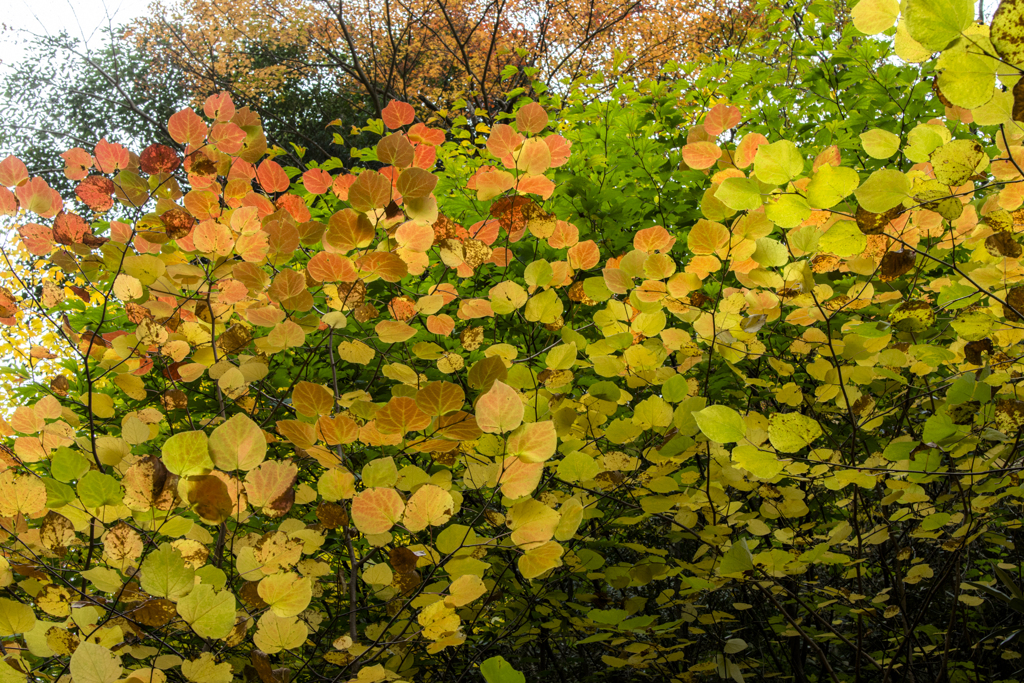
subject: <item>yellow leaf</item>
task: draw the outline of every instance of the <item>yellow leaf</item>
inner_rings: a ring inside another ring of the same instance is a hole
[[[287,572],[268,576],[262,579],[258,586],[258,594],[270,607],[274,614],[280,617],[293,617],[298,615],[309,605],[312,595],[312,585],[309,578],[299,578],[295,573]]]
[[[70,672],[75,683],[113,683],[119,679],[123,670],[120,662],[120,658],[105,647],[92,642],[87,641],[81,643],[75,651],[70,660]]]

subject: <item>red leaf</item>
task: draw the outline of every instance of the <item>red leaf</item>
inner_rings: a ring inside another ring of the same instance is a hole
[[[415,115],[415,110],[407,103],[393,100],[382,110],[382,119],[386,126],[391,129],[396,129],[402,126],[413,122]]]
[[[85,235],[90,232],[89,226],[82,217],[76,214],[62,211],[55,219],[54,224],[53,235],[56,242],[66,245],[78,244],[82,242]]]
[[[144,150],[140,156],[140,166],[141,170],[148,174],[170,173],[177,169],[180,165],[181,161],[176,151],[169,146],[158,144],[152,144]]]
[[[84,179],[76,188],[76,195],[92,210],[98,212],[104,212],[113,207],[113,195],[115,188],[111,180],[102,176],[94,175]]]
[[[207,136],[207,124],[189,107],[182,110],[171,116],[168,123],[168,131],[173,139],[180,144],[202,144]]]

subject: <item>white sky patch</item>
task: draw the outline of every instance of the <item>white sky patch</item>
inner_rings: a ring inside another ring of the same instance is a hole
[[[146,14],[150,0],[7,0],[0,16],[0,23],[5,29],[0,34],[0,70],[18,62],[25,54],[24,45],[31,41],[33,35],[57,35],[63,30],[90,45],[100,41],[100,29],[110,24],[119,25]]]

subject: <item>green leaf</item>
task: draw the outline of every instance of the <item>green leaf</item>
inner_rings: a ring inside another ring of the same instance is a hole
[[[768,432],[770,441],[777,451],[788,453],[795,453],[808,446],[822,434],[822,430],[817,421],[799,413],[776,413],[770,416]]]
[[[926,420],[922,436],[922,440],[926,443],[938,443],[956,433],[956,426],[949,415],[944,413],[940,413],[932,416]]]
[[[501,656],[495,656],[483,662],[480,667],[481,673],[486,683],[525,683],[525,675],[516,670]]]
[[[863,147],[866,153],[873,158],[878,159],[887,159],[897,152],[900,146],[900,136],[882,129],[875,128],[860,134],[860,137]]]
[[[996,51],[1009,63],[1016,65],[1024,61],[1024,0],[1002,0],[993,18],[990,33],[991,40]]]
[[[86,473],[79,481],[77,485],[77,493],[83,504],[90,508],[96,508],[106,505],[116,505],[122,502],[123,495],[119,481],[112,476],[94,470]]]
[[[734,410],[724,406],[714,405],[693,413],[693,417],[696,421],[701,432],[711,440],[720,443],[727,443],[738,442],[746,436],[746,425],[742,417]]]
[[[902,172],[890,169],[883,169],[873,173],[856,191],[855,195],[860,205],[867,211],[878,214],[883,213],[899,205],[911,195],[912,184],[909,178]]]
[[[76,499],[75,489],[68,485],[48,477],[43,477],[42,481],[45,487],[47,495],[47,507],[51,509],[56,509],[68,504]]]
[[[936,179],[942,184],[948,186],[956,186],[964,183],[972,176],[983,161],[988,161],[982,145],[975,140],[954,140],[935,150],[931,156],[931,161]]]
[[[66,447],[59,447],[55,453],[51,463],[51,473],[54,478],[65,483],[80,479],[90,468],[90,462],[78,452]]]
[[[992,99],[994,92],[996,71],[998,63],[991,57],[970,52],[960,46],[943,52],[935,65],[939,72],[938,79],[938,86],[943,95],[956,106],[972,109],[984,105]]]
[[[559,477],[570,482],[580,482],[592,479],[599,474],[602,470],[593,457],[578,451],[574,451],[559,462],[557,470]]]
[[[761,206],[763,200],[756,180],[745,178],[729,178],[722,182],[714,197],[730,208],[736,210],[754,210]]]
[[[904,13],[909,35],[924,47],[932,52],[943,50],[960,37],[961,33],[973,22],[975,5],[974,0],[905,0]]]
[[[858,187],[859,181],[858,174],[853,169],[845,167],[835,167],[825,163],[818,169],[807,188],[807,203],[812,207],[820,209],[830,208],[850,195]]]
[[[176,601],[193,591],[195,571],[186,564],[180,552],[168,543],[163,543],[158,550],[151,552],[142,563],[141,570],[142,576],[140,584],[143,590],[156,597],[164,597]]]
[[[226,637],[234,629],[235,619],[235,596],[228,591],[216,592],[210,584],[201,583],[177,603],[178,614],[185,620],[200,637],[217,639]]]
[[[841,221],[836,223],[826,232],[821,237],[818,243],[818,249],[824,252],[831,253],[841,257],[847,257],[862,253],[867,246],[867,239],[856,223],[849,221]]]
[[[811,215],[812,211],[805,198],[797,194],[785,193],[772,193],[768,198],[765,208],[766,216],[770,221],[783,228],[792,228],[799,225]]]
[[[895,0],[859,0],[850,14],[856,29],[867,35],[874,35],[889,29],[895,24],[899,11],[899,3]]]
[[[785,140],[758,147],[754,162],[754,172],[757,178],[762,182],[774,185],[783,185],[797,178],[802,173],[804,166],[804,160],[798,149],[792,142]]]
[[[719,570],[722,576],[740,575],[744,572],[753,570],[754,566],[752,556],[745,539],[741,539],[733,544],[729,550],[722,556],[719,567]]]
[[[207,435],[201,431],[188,431],[178,433],[168,438],[162,449],[162,458],[165,466],[171,473],[181,476],[188,476],[206,474],[214,468],[214,464],[209,454]]]

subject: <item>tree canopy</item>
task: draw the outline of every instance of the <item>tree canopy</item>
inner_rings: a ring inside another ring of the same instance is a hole
[[[6,369],[9,395],[0,429],[0,680],[74,683],[476,681],[1017,681],[1024,614],[1020,538],[1024,233],[1024,0],[1003,0],[990,25],[977,24],[972,1],[862,0],[850,9],[832,2],[759,6],[751,36],[718,54],[658,64],[657,74],[598,74],[555,89],[529,72],[498,108],[468,115],[387,89],[345,158],[310,159],[269,142],[260,115],[224,90],[174,112],[151,144],[101,140],[63,153],[63,194],[13,155],[0,162],[2,334],[25,360]]]

